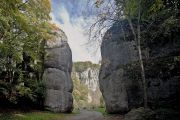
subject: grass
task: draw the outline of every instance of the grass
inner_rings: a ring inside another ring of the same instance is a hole
[[[59,120],[65,117],[65,114],[61,114],[48,112],[31,112],[29,113],[6,113],[0,114],[0,120],[57,120],[57,119]]]
[[[107,110],[103,107],[97,107],[99,108],[95,108],[94,110],[103,114],[103,115],[107,115],[106,111],[104,110]]]
[[[72,112],[72,114],[80,114],[80,110],[75,108]]]
[[[103,114],[103,116],[107,117],[110,116],[116,116],[120,114],[109,114],[106,112],[106,108],[104,107],[100,107],[96,108],[93,110],[99,112]]]

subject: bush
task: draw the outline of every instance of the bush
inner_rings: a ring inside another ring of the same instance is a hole
[[[0,105],[2,108],[2,106],[7,107],[12,107],[12,106],[16,107],[20,107],[24,108],[25,106],[27,107],[31,107],[42,108],[45,96],[45,86],[43,82],[41,81],[33,80],[29,80],[25,82],[21,82],[15,85],[16,84],[9,84],[4,82],[0,82],[0,97],[2,102],[3,100],[3,104]],[[4,104],[5,103],[7,104]]]

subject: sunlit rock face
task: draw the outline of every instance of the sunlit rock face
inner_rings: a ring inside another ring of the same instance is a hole
[[[141,77],[141,70],[139,66],[138,58],[138,54],[135,41],[133,41],[133,35],[127,20],[120,23],[115,23],[106,33],[102,42],[101,48],[102,60],[102,65],[101,65],[99,78],[100,82],[100,89],[103,95],[105,101],[106,107],[108,113],[126,113],[131,109],[143,106],[143,87]],[[177,108],[180,106],[178,101],[180,100],[180,79],[180,62],[179,58],[180,54],[180,35],[177,31],[173,31],[173,37],[157,37],[155,40],[156,42],[151,42],[148,37],[143,46],[142,53],[144,61],[145,72],[146,76],[148,97],[148,105],[151,107],[164,107]],[[158,43],[157,41],[162,41]]]
[[[76,72],[76,77],[80,80],[81,80],[82,83],[86,85],[87,85],[88,89],[92,91],[96,91],[96,90],[98,87],[98,81],[99,69],[95,68],[94,69],[92,68],[87,68],[85,71],[81,72]]]
[[[73,86],[71,78],[72,62],[72,56],[70,48],[67,42],[67,38],[64,32],[59,29],[55,30],[54,29],[53,33],[55,36],[52,40],[48,40],[46,44],[45,49],[46,54],[45,55],[45,59],[44,63],[45,69],[43,76],[43,80],[45,81],[46,87],[46,92],[45,105],[46,109],[47,109],[54,112],[71,112],[73,108],[73,103],[72,92]]]
[[[101,93],[99,89],[99,77],[98,79],[99,73],[99,67],[101,67],[97,64],[94,64],[94,66],[91,62],[87,62],[90,65],[86,65],[85,66],[86,62],[80,62],[78,63],[74,63],[73,72],[74,77],[78,80],[79,80],[82,85],[86,85],[84,86],[87,87],[88,91],[87,96],[88,96],[87,105],[88,103],[90,107],[94,106],[95,107],[99,106],[100,104]],[[79,70],[77,66],[81,66],[85,67],[83,69],[79,68]]]

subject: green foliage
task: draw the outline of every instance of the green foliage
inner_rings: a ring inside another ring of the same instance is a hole
[[[88,87],[85,85],[80,83],[80,79],[79,81],[75,76],[72,76],[74,87],[73,93],[74,103],[74,107],[77,108],[82,108],[87,106],[88,102],[87,103],[88,99]]]
[[[19,83],[21,84],[17,85],[16,89],[20,97],[26,97],[32,99],[33,99],[32,92],[32,90],[28,87],[24,86],[24,84],[23,83]]]
[[[34,92],[36,96],[36,101],[41,100],[43,100],[45,97],[46,90],[45,83],[44,84],[41,80],[39,83],[38,81],[35,87],[34,85]]]
[[[125,16],[130,18],[133,19],[137,18],[138,16],[138,12],[139,6],[140,4],[141,19],[147,20],[148,19],[153,17],[157,17],[159,13],[160,13],[165,10],[167,13],[172,15],[172,14],[177,13],[179,12],[180,4],[180,2],[177,0],[141,0],[141,2],[138,1],[140,0],[115,0],[116,6],[120,8],[119,10],[123,12]],[[167,10],[169,11],[166,11]]]
[[[91,63],[93,62],[88,61],[86,62],[76,62],[73,64],[73,68],[74,68],[76,72],[82,72],[89,68],[94,69],[98,68],[99,70],[100,66],[101,65],[95,64]]]
[[[29,113],[20,113],[14,114],[8,113],[0,115],[0,119],[3,120],[47,120],[62,119],[66,116],[63,114],[58,114],[46,112],[31,112]]]
[[[49,14],[51,10],[50,0],[27,0],[23,2],[23,0],[4,0],[6,1],[1,1],[0,6],[0,77],[0,98],[4,99],[8,102],[16,104],[24,99],[27,99],[31,101],[36,103],[40,101],[44,98],[45,87],[41,81],[42,66],[43,62],[42,60],[44,51],[43,44],[45,39],[48,40],[53,36],[50,32],[53,27],[49,22],[50,18]]]
[[[103,97],[104,96],[101,96],[100,101],[100,106],[98,107],[103,108],[105,107],[105,103]]]
[[[91,106],[89,102],[88,104],[88,95],[89,93],[88,86],[87,86],[83,83],[81,83],[81,80],[78,80],[82,78],[77,78],[75,74],[72,74],[72,76],[74,87],[73,94],[74,100],[74,104],[75,108],[79,108],[92,107],[92,104]],[[84,62],[75,62],[73,65],[73,71],[77,72],[75,73],[80,73],[85,71],[89,68],[94,69],[99,69],[100,67],[100,65],[98,64],[93,64],[92,62],[88,61]],[[103,100],[102,103],[103,105]]]
[[[100,108],[95,108],[94,110],[103,114],[103,115],[107,115],[106,110],[104,107],[98,107]]]
[[[144,42],[154,41],[157,43],[161,43],[161,38],[164,40],[168,40],[163,37],[172,36],[172,32],[177,32],[180,28],[179,24],[180,5],[180,1],[178,0],[140,0],[142,1],[136,0],[115,0],[117,8],[118,7],[119,8],[117,12],[122,12],[123,10],[123,14],[125,19],[129,19],[132,21],[137,20],[139,19],[138,14],[140,11],[140,17],[141,31],[142,29],[141,35],[144,39]],[[136,33],[137,31],[137,26],[134,26],[134,29]],[[158,37],[162,37],[158,40],[157,39]]]

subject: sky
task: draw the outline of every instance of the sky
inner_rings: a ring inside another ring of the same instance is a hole
[[[60,28],[64,31],[68,38],[68,42],[72,51],[72,57],[74,62],[77,61],[92,61],[93,63],[97,63],[101,60],[100,49],[99,45],[97,45],[97,43],[92,44],[88,44],[89,39],[88,38],[88,34],[86,34],[88,31],[87,23],[93,23],[94,21],[95,8],[94,10],[89,3],[87,6],[87,0],[52,0],[52,13],[51,11],[52,22],[56,23]]]

